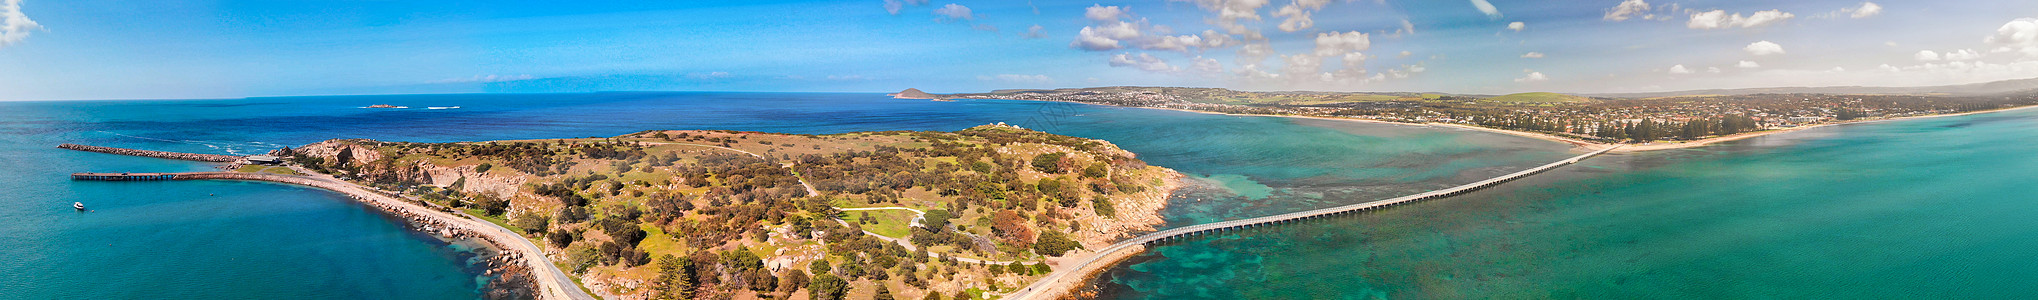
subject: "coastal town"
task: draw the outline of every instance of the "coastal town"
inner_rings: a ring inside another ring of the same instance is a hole
[[[1493,96],[1414,93],[1256,92],[1209,88],[1141,87],[1101,87],[1046,90],[1003,90],[984,93],[927,96],[954,99],[1001,99],[1068,102],[1218,113],[1319,117],[1415,124],[1455,125],[1551,138],[1583,145],[1652,144],[1710,140],[1747,133],[1779,131],[1855,121],[1952,114],[2038,105],[2038,91],[1983,95],[1829,94],[1792,93],[1784,94],[1710,95],[1644,98],[1587,97],[1552,93],[1528,93]]]

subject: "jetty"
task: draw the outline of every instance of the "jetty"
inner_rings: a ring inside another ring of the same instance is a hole
[[[452,238],[478,238],[505,252],[501,255],[487,262],[490,268],[489,274],[501,280],[529,281],[537,299],[559,299],[590,300],[597,299],[583,290],[545,257],[541,248],[514,232],[494,224],[423,206],[391,194],[328,176],[312,176],[235,172],[189,172],[181,173],[72,173],[73,180],[126,181],[178,180],[233,180],[270,182],[306,186],[338,192],[367,205],[381,210],[406,221],[413,229],[433,235]]]
[[[1119,242],[1102,249],[1083,260],[1066,268],[1061,268],[1020,290],[1008,295],[1003,299],[1057,299],[1065,297],[1090,276],[1111,264],[1145,250],[1148,246],[1237,230],[1279,225],[1366,212],[1399,205],[1451,197],[1487,188],[1575,163],[1621,147],[1616,146],[1590,152],[1566,159],[1517,172],[1449,188],[1388,199],[1328,208],[1261,217],[1193,225],[1158,231]]]
[[[72,150],[103,153],[112,154],[193,161],[230,163],[243,161],[244,157],[240,156],[186,153],[145,150],[118,148],[72,144],[67,143],[56,146],[59,148]]]

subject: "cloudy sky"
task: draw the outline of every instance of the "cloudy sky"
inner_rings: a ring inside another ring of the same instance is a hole
[[[210,1],[0,0],[0,100],[221,98],[292,95],[508,92],[705,91],[886,92],[915,87],[935,92],[967,92],[993,89],[1135,85],[1224,87],[1251,90],[1425,91],[1468,93],[1555,92],[1633,92],[1718,88],[1849,85],[1923,86],[2038,77],[2038,2],[2027,0],[1935,1],[1477,0],[1162,0],[1116,1],[991,0],[721,1]]]

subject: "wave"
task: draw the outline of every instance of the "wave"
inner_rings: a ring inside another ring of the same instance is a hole
[[[271,150],[280,149],[288,146],[279,144],[256,141],[223,141],[189,140],[169,139],[139,136],[118,133],[107,131],[96,131],[103,133],[130,138],[164,142],[191,144],[203,146],[232,155],[243,156],[252,154],[243,151],[251,151],[255,154],[266,153]]]

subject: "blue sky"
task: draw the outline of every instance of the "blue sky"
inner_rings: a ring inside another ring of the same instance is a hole
[[[222,98],[295,95],[500,92],[694,91],[886,92],[915,87],[935,92],[1118,85],[1206,86],[1253,90],[1424,91],[1469,93],[1556,92],[1629,92],[1716,88],[1841,85],[1920,86],[2038,77],[2038,10],[2038,1],[1770,1],[1246,0],[1052,1],[1045,0],[673,1],[190,1],[0,0],[0,100]]]

